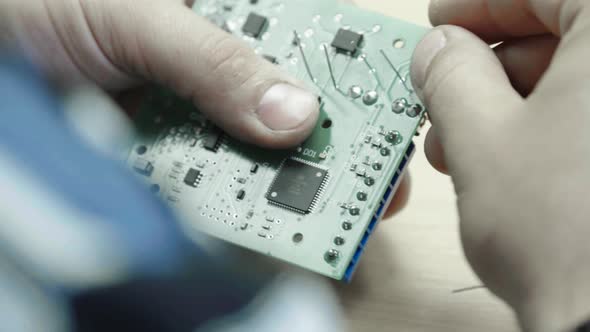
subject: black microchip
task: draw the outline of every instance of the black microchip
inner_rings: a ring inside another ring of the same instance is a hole
[[[287,159],[283,164],[279,172],[269,190],[266,197],[271,203],[302,213],[307,213],[311,212],[321,192],[323,186],[328,177],[328,172],[323,169],[295,159]]]
[[[278,64],[278,59],[276,57],[269,55],[263,55],[263,58],[270,62],[274,64]]]
[[[216,127],[212,127],[204,140],[203,147],[208,150],[216,152],[218,150],[220,143],[221,145],[221,140],[223,133],[220,129]]]
[[[238,191],[237,195],[237,199],[239,200],[243,200],[245,198],[246,194],[245,190],[242,189]]]
[[[260,38],[265,31],[269,23],[268,19],[264,16],[259,15],[255,13],[250,13],[245,23],[242,28],[242,31],[247,35],[256,38]]]
[[[339,29],[331,45],[339,51],[337,52],[353,54],[357,51],[361,44],[363,40],[363,35],[350,30]]]
[[[256,163],[252,165],[250,169],[250,173],[254,174],[258,172],[259,167],[260,166]]]
[[[193,169],[191,168],[187,173],[184,179],[184,183],[188,185],[193,187],[197,187],[200,181],[201,177],[201,173],[199,170]]]

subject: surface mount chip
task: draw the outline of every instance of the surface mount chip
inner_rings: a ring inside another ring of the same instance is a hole
[[[201,172],[195,169],[191,168],[187,173],[184,179],[184,183],[188,185],[193,187],[197,187],[200,181],[201,177]]]
[[[331,45],[335,48],[342,53],[348,53],[353,54],[357,51],[361,44],[363,40],[363,35],[350,30],[346,30],[341,28],[338,31]]]
[[[267,194],[267,199],[272,203],[304,214],[312,211],[314,204],[320,195],[323,187],[328,177],[328,172],[323,169],[290,157],[283,164],[278,174],[272,184]]]
[[[259,39],[265,31],[268,25],[268,20],[266,17],[259,15],[255,13],[250,13],[245,23],[242,28],[242,30],[246,35]]]
[[[220,129],[216,127],[212,127],[212,128],[209,133],[206,137],[202,146],[206,149],[210,151],[216,152],[218,149],[221,142],[221,139],[223,135],[223,133]]]

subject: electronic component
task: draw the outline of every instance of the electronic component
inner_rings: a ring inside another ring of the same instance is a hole
[[[275,56],[267,55],[263,55],[263,58],[270,62],[274,64],[278,64],[279,63],[277,58]]]
[[[208,150],[216,152],[218,149],[221,142],[221,139],[223,135],[223,133],[220,129],[216,127],[212,127],[212,128],[206,137],[203,143],[203,147]]]
[[[196,187],[199,185],[201,178],[202,175],[200,171],[195,169],[191,168],[187,173],[183,181],[187,185],[191,186],[192,187]]]
[[[328,177],[328,172],[323,169],[305,162],[295,159],[289,158],[283,163],[266,196],[271,203],[302,213],[310,213]]]
[[[338,30],[338,31],[331,45],[338,51],[342,53],[354,54],[358,49],[362,43],[364,38],[363,35],[350,30],[347,30],[342,28]]]
[[[254,174],[258,172],[259,167],[260,166],[256,163],[252,165],[250,169],[250,173]]]
[[[192,101],[180,98],[166,88],[155,88],[134,119],[138,135],[129,154],[128,167],[145,176],[147,188],[156,183],[160,186],[158,193],[177,213],[183,230],[197,241],[205,234],[339,280],[350,280],[369,239],[397,188],[414,148],[412,139],[423,121],[425,110],[412,88],[410,69],[411,55],[427,29],[369,12],[347,4],[314,0],[260,1],[207,0],[195,2],[194,10],[242,40],[264,58],[319,93],[320,112],[318,122],[310,137],[294,149],[274,150],[260,148],[235,139],[214,126]]]
[[[242,28],[243,33],[251,37],[259,39],[265,31],[268,25],[268,19],[264,16],[259,15],[255,13],[250,13],[247,18]]]
[[[142,158],[137,158],[133,165],[133,169],[138,173],[145,176],[150,177],[154,169],[152,163],[147,160]]]
[[[237,194],[237,196],[236,196],[238,200],[243,200],[245,198],[246,194],[245,190],[241,189],[240,189]]]

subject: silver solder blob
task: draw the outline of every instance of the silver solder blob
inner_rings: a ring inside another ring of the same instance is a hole
[[[340,254],[338,250],[332,249],[330,249],[325,253],[324,258],[327,263],[333,263],[338,259]]]
[[[342,229],[347,231],[352,229],[352,223],[349,221],[344,221],[342,224]]]
[[[363,91],[362,87],[361,87],[357,85],[354,85],[349,88],[349,94],[351,98],[356,99],[360,98],[363,94],[364,91]]]
[[[363,99],[363,103],[368,106],[371,106],[375,104],[379,99],[379,94],[374,90],[370,90],[364,95]]]
[[[392,104],[392,111],[397,114],[400,114],[406,111],[406,109],[408,106],[408,101],[404,98],[397,98]]]

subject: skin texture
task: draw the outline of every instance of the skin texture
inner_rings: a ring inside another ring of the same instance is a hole
[[[426,144],[427,155],[434,167],[452,176],[457,196],[463,245],[469,262],[489,289],[513,307],[525,331],[569,331],[590,317],[590,247],[588,239],[590,235],[590,205],[586,203],[590,194],[590,72],[590,2],[583,0],[434,0],[430,9],[431,22],[437,27],[425,38],[416,51],[412,68],[413,83],[429,110],[433,125]],[[492,50],[487,43],[504,43]]]

